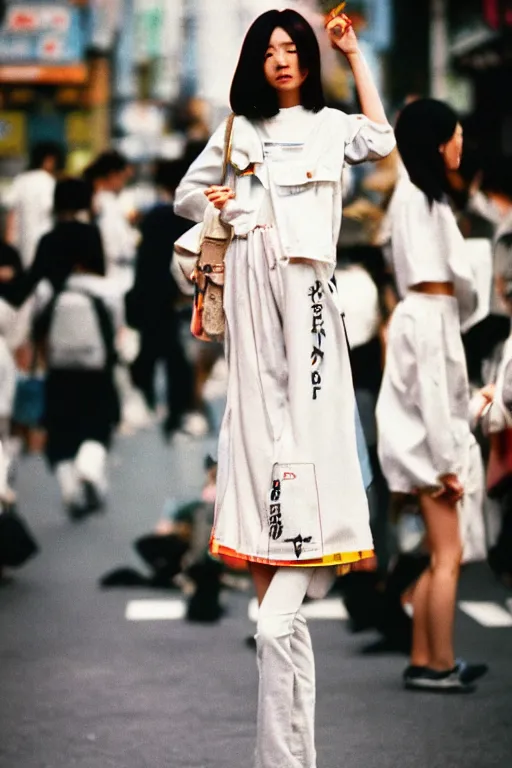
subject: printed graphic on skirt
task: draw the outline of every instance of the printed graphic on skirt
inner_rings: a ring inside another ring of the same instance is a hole
[[[268,526],[264,533],[267,541],[260,551],[265,551],[269,559],[292,560],[304,558],[321,557],[323,553],[323,548],[315,468],[314,464],[276,464],[273,469],[271,489],[269,495],[268,518]]]
[[[322,382],[321,369],[325,354],[324,345],[324,341],[326,337],[323,314],[324,307],[323,302],[324,294],[321,282],[318,280],[309,288],[308,295],[311,301],[312,321],[311,333],[313,338],[313,348],[311,353],[312,369],[311,375],[312,391],[312,399],[317,401],[318,395],[322,388]]]

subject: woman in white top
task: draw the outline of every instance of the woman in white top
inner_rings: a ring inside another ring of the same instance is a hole
[[[407,687],[449,690],[470,690],[455,663],[453,648],[453,628],[457,583],[462,551],[458,509],[465,493],[473,443],[469,422],[469,388],[465,358],[460,333],[460,322],[474,310],[475,294],[469,265],[464,261],[463,240],[448,202],[447,172],[459,167],[463,144],[462,129],[454,112],[442,102],[426,99],[409,104],[401,113],[395,129],[398,148],[408,174],[399,183],[391,206],[392,258],[401,300],[390,322],[386,365],[377,410],[380,461],[391,491],[400,494],[417,494],[425,523],[432,557],[431,567],[418,582],[414,598],[414,625],[412,659],[404,677]]]
[[[346,24],[346,19],[337,19],[328,30],[334,45],[345,54],[352,68],[365,116],[351,116],[324,107],[318,42],[309,24],[296,11],[266,12],[255,21],[246,37],[232,85],[231,104],[235,114],[232,152],[233,188],[221,186],[225,123],[214,134],[205,150],[193,164],[176,192],[175,209],[179,215],[201,222],[208,204],[221,210],[223,219],[233,225],[234,239],[225,259],[226,356],[229,368],[227,406],[220,437],[216,511],[211,552],[250,561],[260,605],[257,634],[260,687],[258,715],[257,763],[260,768],[311,768],[316,765],[313,729],[315,696],[314,667],[310,637],[300,608],[307,591],[318,593],[334,565],[349,565],[372,557],[372,547],[366,495],[356,447],[355,405],[348,352],[332,277],[341,217],[341,177],[345,161],[358,162],[387,155],[394,148],[394,137],[351,27],[336,39],[331,27]]]

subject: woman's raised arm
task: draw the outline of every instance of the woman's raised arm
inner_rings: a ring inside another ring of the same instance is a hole
[[[353,73],[357,92],[363,114],[371,120],[377,123],[387,124],[388,122],[381,99],[370,70],[360,50],[358,40],[350,21],[345,15],[332,20],[327,26],[332,46],[340,51],[345,55]],[[340,28],[340,21],[344,23],[344,31],[340,38],[336,36],[336,30]]]

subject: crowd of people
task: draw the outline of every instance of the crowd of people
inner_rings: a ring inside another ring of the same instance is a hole
[[[163,409],[162,432],[167,440],[180,430],[199,438],[211,430],[202,395],[206,379],[219,354],[190,354],[183,341],[182,316],[187,316],[189,302],[182,298],[170,271],[172,244],[188,225],[173,213],[172,195],[184,171],[184,161],[160,160],[154,164],[153,203],[146,211],[128,212],[121,196],[133,177],[134,168],[123,155],[113,149],[103,152],[77,177],[66,175],[63,149],[56,144],[45,142],[34,146],[28,169],[15,178],[3,202],[7,211],[3,238],[0,243],[1,385],[1,426],[5,460],[11,465],[1,497],[5,503],[14,503],[15,495],[11,482],[16,456],[22,450],[43,450],[58,482],[66,511],[72,519],[81,519],[104,505],[107,492],[107,454],[116,429],[128,434],[149,425]],[[155,369],[160,362],[165,375],[167,408],[155,392]]]

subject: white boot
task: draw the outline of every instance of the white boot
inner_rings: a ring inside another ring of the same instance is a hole
[[[84,489],[88,506],[92,509],[96,509],[104,505],[108,488],[107,485],[107,451],[104,445],[95,441],[85,441],[80,447],[74,463],[77,475]]]
[[[83,515],[85,504],[84,490],[73,461],[63,461],[56,465],[55,473],[59,486],[63,502],[71,518],[77,519]]]

